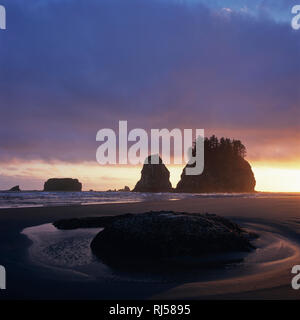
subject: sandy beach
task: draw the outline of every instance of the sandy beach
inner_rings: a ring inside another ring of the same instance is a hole
[[[119,204],[111,204],[80,206],[4,209],[0,210],[0,250],[1,264],[5,266],[7,271],[7,290],[0,295],[0,299],[29,299],[33,298],[42,299],[299,299],[299,292],[291,288],[291,268],[300,262],[300,195],[282,195],[272,198],[211,198]],[[32,260],[30,253],[33,243],[27,236],[21,233],[24,229],[49,223],[59,219],[79,217],[111,215],[116,215],[124,213],[143,213],[151,210],[155,211],[166,210],[195,213],[213,213],[230,218],[244,227],[255,230],[261,236],[262,242],[268,242],[269,249],[258,248],[255,254],[258,258],[252,271],[233,268],[222,277],[210,275],[202,277],[201,281],[135,281],[120,279],[95,281],[74,275],[70,276],[70,271],[42,266]],[[259,250],[266,252],[259,258]]]

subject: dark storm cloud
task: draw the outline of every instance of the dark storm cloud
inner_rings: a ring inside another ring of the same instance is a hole
[[[275,136],[284,132],[289,138],[299,127],[299,95],[300,73],[299,54],[300,32],[293,31],[289,25],[277,23],[268,16],[251,17],[244,13],[217,12],[201,4],[189,6],[168,1],[142,0],[44,0],[10,1],[1,0],[7,9],[8,30],[0,33],[0,159],[5,162],[13,158],[76,161],[95,159],[96,144],[95,140],[96,132],[103,127],[116,127],[118,120],[129,120],[129,127],[155,128],[194,127],[220,132],[241,131],[238,135],[247,138],[246,132],[255,130],[259,139],[260,134]]]

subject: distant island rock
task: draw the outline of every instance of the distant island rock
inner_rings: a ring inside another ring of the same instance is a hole
[[[179,182],[176,188],[176,192],[199,193],[218,193],[222,192],[226,193],[235,192],[240,193],[253,192],[256,184],[255,178],[250,165],[244,158],[246,154],[246,147],[238,140],[232,140],[223,138],[219,139],[213,135],[210,139],[206,138],[204,142],[204,172],[200,175],[186,175],[184,169]]]
[[[109,265],[118,266],[125,264],[133,265],[146,262],[153,263],[160,263],[164,261],[175,261],[182,258],[200,258],[210,254],[237,252],[248,252],[255,247],[249,241],[255,236],[248,233],[237,225],[225,218],[216,215],[208,214],[196,214],[169,212],[150,212],[142,214],[128,214],[121,216],[113,217],[89,218],[94,220],[94,226],[104,226],[104,230],[98,233],[91,243],[92,252],[100,259]],[[82,220],[82,226],[91,225],[92,221],[85,218]],[[103,219],[102,223],[98,219]],[[79,219],[75,225],[79,223]]]
[[[118,192],[130,192],[130,188],[127,186],[126,185],[123,189],[119,189]]]
[[[104,192],[130,192],[130,188],[127,186],[126,186],[122,189],[109,189]]]
[[[52,178],[48,180],[47,180],[44,185],[44,191],[68,191],[77,192],[82,190],[82,184],[77,180],[79,179],[63,178]]]
[[[15,186],[8,190],[8,191],[15,192],[20,192],[21,191],[19,185]]]
[[[170,172],[162,162],[161,158],[157,155],[149,155],[146,159],[141,172],[141,179],[137,183],[132,192],[172,192],[172,186],[169,179],[170,175]]]

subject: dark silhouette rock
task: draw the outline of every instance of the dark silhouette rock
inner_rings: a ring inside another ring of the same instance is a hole
[[[21,191],[19,185],[18,185],[16,186],[15,186],[10,189],[9,190],[9,191],[16,192],[20,192]]]
[[[153,155],[146,158],[145,163],[143,166],[141,173],[141,179],[137,183],[133,191],[136,192],[172,192],[172,186],[169,180],[170,174],[169,170],[166,167],[162,162],[161,158],[157,155]]]
[[[74,191],[72,192],[81,191],[82,189],[82,184],[77,180],[79,179],[63,178],[54,178],[47,180],[44,185],[44,191]]]
[[[248,252],[255,247],[250,244],[251,235],[242,229],[236,224],[222,217],[208,214],[194,214],[167,212],[150,212],[142,214],[129,214],[113,218],[106,226],[103,231],[99,232],[91,243],[92,252],[100,259],[106,263],[117,266],[124,263],[129,265],[143,263],[147,262],[152,263],[160,263],[169,259],[176,262],[176,258],[184,257],[197,258],[206,256],[209,254],[236,252]]]
[[[119,189],[118,192],[130,192],[130,188],[127,186],[126,185],[123,189]]]
[[[201,193],[210,193],[221,192],[228,193],[235,192],[239,193],[254,192],[256,181],[250,165],[244,158],[246,150],[240,141],[221,138],[220,142],[214,135],[209,139],[205,138],[204,151],[204,172],[200,175],[186,175],[184,167],[181,179],[177,185],[176,190],[178,192]],[[185,166],[189,167],[190,165]]]
[[[58,229],[65,230],[69,230],[81,228],[104,228],[108,226],[114,222],[118,220],[124,219],[130,216],[132,216],[132,214],[125,214],[121,215],[113,216],[91,217],[76,218],[68,219],[62,219],[54,222],[53,225]]]

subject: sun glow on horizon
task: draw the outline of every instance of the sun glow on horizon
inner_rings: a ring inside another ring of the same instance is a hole
[[[94,162],[74,163],[68,163],[58,162],[50,163],[31,161],[27,163],[18,163],[2,164],[0,172],[1,177],[0,190],[6,190],[15,185],[19,184],[22,190],[43,189],[43,184],[47,179],[55,177],[59,178],[64,177],[78,178],[83,184],[83,190],[86,191],[91,189],[101,191],[111,189],[120,189],[127,185],[132,189],[140,178],[140,173],[143,166],[101,166]],[[284,163],[273,163],[251,162],[256,181],[256,191],[275,192],[300,192],[300,166],[296,163],[292,164]],[[170,172],[170,180],[173,187],[176,187],[184,166],[174,165],[167,165]]]
[[[256,180],[256,191],[275,192],[300,192],[300,169],[276,167],[254,166],[252,167]]]

